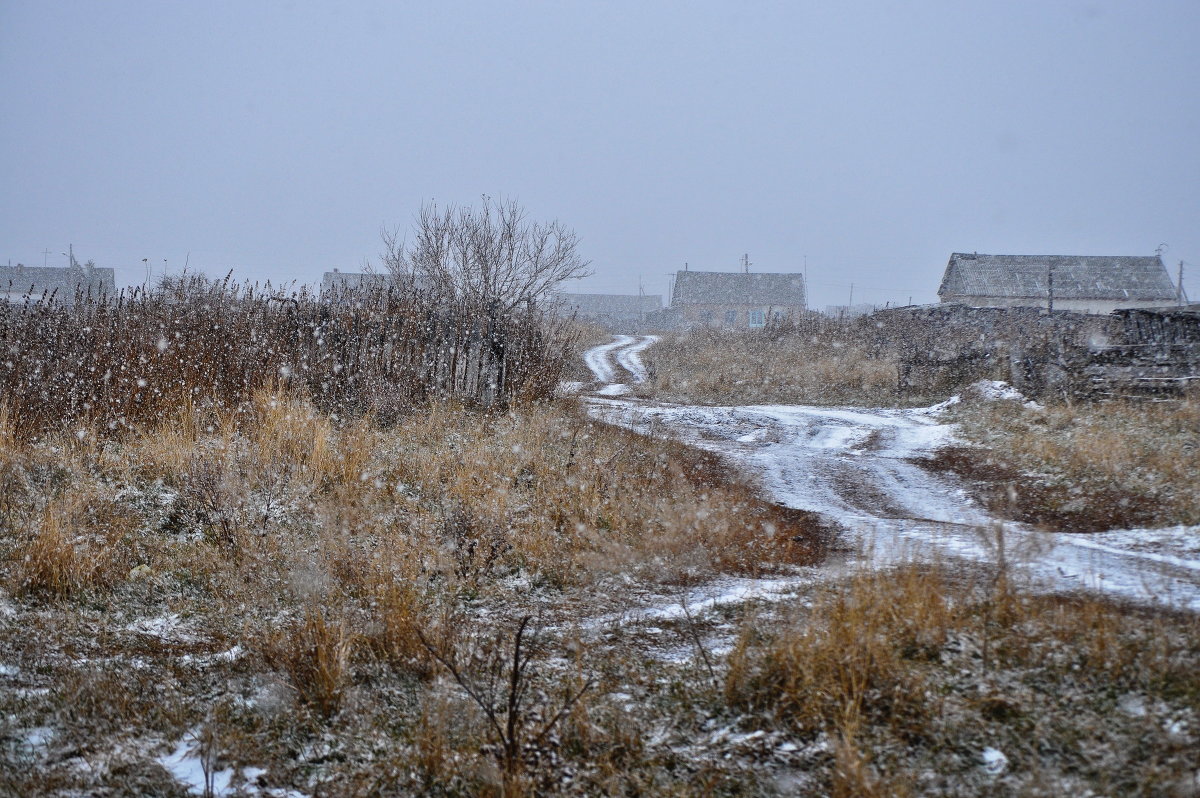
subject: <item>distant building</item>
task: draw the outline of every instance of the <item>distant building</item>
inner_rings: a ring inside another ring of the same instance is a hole
[[[1116,309],[1161,306],[1177,301],[1177,291],[1159,256],[1016,256],[955,253],[950,258],[938,294],[942,302],[957,303],[975,307],[1047,307],[1052,299],[1054,309],[1106,315]]]
[[[683,271],[676,273],[671,305],[685,325],[702,325],[735,328],[756,328],[765,326],[769,321],[795,317],[806,310],[806,289],[803,273],[763,273]]]
[[[0,298],[13,302],[38,301],[52,296],[55,303],[73,305],[77,291],[86,297],[115,296],[115,269],[97,267],[90,261],[82,266],[72,258],[72,265],[68,267],[31,267],[20,264],[14,266],[0,265]]]
[[[825,309],[825,315],[834,318],[841,318],[845,319],[854,318],[874,313],[877,309],[876,305],[869,303],[860,303],[851,305],[827,305]]]
[[[661,295],[629,295],[607,294],[557,293],[553,297],[561,312],[568,315],[573,314],[578,318],[613,326],[621,326],[643,322],[649,314],[660,312],[663,306]]]
[[[395,284],[393,276],[390,272],[378,273],[349,273],[336,270],[330,272],[324,272],[320,291],[324,294],[334,290],[388,288]]]

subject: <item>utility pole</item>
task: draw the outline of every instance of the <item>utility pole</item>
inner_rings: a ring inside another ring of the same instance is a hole
[[[744,273],[749,273],[749,266],[751,265],[748,259],[748,253],[745,253],[741,261],[744,269]]]
[[[1054,308],[1053,305],[1054,300],[1053,287],[1053,265],[1048,263],[1047,268],[1048,294],[1048,312],[1052,314]]]
[[[48,255],[50,254],[50,250],[49,249],[45,249],[43,250],[44,260],[44,267],[48,266],[47,265],[48,259]]]
[[[808,283],[807,260],[807,256],[803,254],[804,278],[804,309],[808,310]]]

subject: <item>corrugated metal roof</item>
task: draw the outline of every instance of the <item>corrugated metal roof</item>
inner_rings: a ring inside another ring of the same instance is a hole
[[[672,305],[710,304],[715,305],[757,305],[787,307],[805,305],[805,289],[803,273],[761,273],[684,271],[676,273]]]
[[[938,294],[942,297],[972,297],[1040,298],[1048,296],[1048,272],[1053,269],[1053,292],[1056,299],[1149,300],[1175,300],[1176,290],[1160,258],[1156,256],[1020,256],[953,253],[949,261]]]

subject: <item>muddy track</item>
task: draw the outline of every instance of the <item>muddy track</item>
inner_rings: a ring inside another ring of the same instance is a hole
[[[617,372],[610,358],[622,362],[622,352],[636,364],[629,372],[636,375],[640,361],[636,355],[654,342],[622,335],[618,340],[589,351],[587,361],[602,386],[585,398],[594,417],[650,435],[665,435],[718,454],[755,479],[774,501],[792,508],[818,513],[864,552],[863,559],[878,566],[912,559],[994,561],[998,557],[1049,589],[1087,588],[1143,602],[1163,602],[1200,611],[1200,560],[1158,556],[1107,545],[1077,535],[1037,532],[1029,526],[997,519],[972,500],[957,477],[924,468],[920,463],[954,440],[954,428],[940,421],[938,409],[879,409],[795,406],[718,407],[675,405],[624,398],[607,377]]]

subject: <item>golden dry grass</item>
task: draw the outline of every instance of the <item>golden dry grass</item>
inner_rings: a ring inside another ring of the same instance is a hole
[[[873,355],[865,345],[846,335],[841,339],[836,330],[810,335],[799,330],[777,331],[743,331],[698,329],[667,336],[643,355],[653,378],[638,392],[669,400],[709,403],[893,404],[899,401],[897,364],[894,360]]]
[[[1001,794],[1052,794],[1074,779],[1123,794],[1132,788],[1154,792],[1188,781],[1195,763],[1186,738],[1170,733],[1170,723],[1146,724],[1122,716],[1114,706],[1123,700],[1175,706],[1176,717],[1200,717],[1200,688],[1193,671],[1200,659],[1200,621],[1192,614],[1173,615],[1116,605],[1091,598],[1033,595],[1015,590],[1007,580],[912,566],[889,572],[865,573],[835,587],[784,622],[746,621],[730,661],[725,684],[727,701],[806,735],[824,735],[833,742],[834,762],[826,777],[832,795],[899,795],[919,793],[922,777],[933,787],[979,772],[979,751],[991,745],[1004,750],[1012,761],[1012,779],[985,778],[972,788]]]
[[[962,452],[963,461],[956,470],[980,476],[997,486],[1015,485],[1015,501],[1005,498],[1003,489],[986,494],[995,510],[1026,520],[1072,531],[1095,531],[1112,528],[1200,523],[1200,440],[1200,400],[1193,398],[1167,402],[1114,401],[1028,408],[1013,402],[970,403],[958,409],[955,417],[967,438],[983,448]]]
[[[267,665],[286,674],[290,685],[302,702],[312,707],[324,717],[329,717],[339,709],[349,676],[350,657],[356,641],[355,635],[339,620],[330,618],[324,610],[310,608],[302,618],[284,630],[267,639],[262,652]]]

